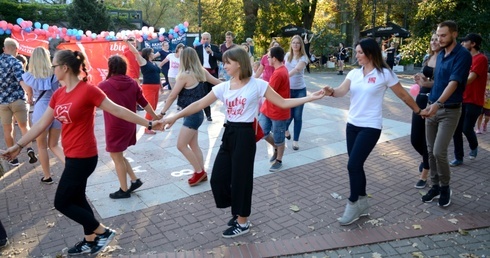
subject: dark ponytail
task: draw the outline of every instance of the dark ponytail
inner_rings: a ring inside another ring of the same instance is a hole
[[[65,65],[71,70],[73,74],[77,76],[79,75],[81,70],[85,73],[85,75],[82,80],[85,82],[88,80],[87,75],[88,77],[88,73],[87,71],[85,62],[86,58],[83,54],[82,52],[69,50],[61,50],[56,52],[54,59],[56,60],[58,65]]]

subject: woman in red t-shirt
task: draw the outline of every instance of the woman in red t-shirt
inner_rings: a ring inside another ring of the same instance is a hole
[[[97,221],[85,195],[86,186],[88,177],[94,172],[98,159],[96,141],[94,133],[95,109],[99,107],[115,116],[133,123],[139,124],[152,129],[163,130],[163,125],[160,120],[153,123],[137,115],[133,112],[112,102],[99,88],[87,83],[87,71],[85,65],[85,57],[80,51],[62,50],[55,54],[52,67],[55,75],[65,86],[60,88],[53,94],[48,107],[39,121],[13,146],[1,153],[8,160],[14,159],[23,147],[45,131],[55,118],[62,123],[62,144],[65,155],[65,167],[59,182],[55,197],[54,206],[60,212],[83,226],[85,238],[67,251],[69,255],[86,254],[96,254],[109,244],[116,232]],[[81,70],[86,74],[81,81],[79,76]]]

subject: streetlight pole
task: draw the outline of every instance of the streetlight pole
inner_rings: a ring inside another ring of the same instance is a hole
[[[198,36],[200,41],[201,39],[201,21],[202,11],[201,4],[201,0],[198,0]]]

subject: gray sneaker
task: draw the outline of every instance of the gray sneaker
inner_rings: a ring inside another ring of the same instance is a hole
[[[359,196],[358,203],[359,201],[360,215],[361,216],[369,216],[369,209],[370,207],[368,201],[368,197],[366,196]]]
[[[276,160],[272,165],[269,170],[271,172],[275,172],[279,171],[282,167],[283,166],[281,161]]]
[[[337,219],[342,226],[350,225],[351,224],[359,219],[363,212],[362,212],[359,204],[360,202],[359,200],[355,202],[351,202],[350,200],[347,200],[347,204],[344,213],[342,217]]]

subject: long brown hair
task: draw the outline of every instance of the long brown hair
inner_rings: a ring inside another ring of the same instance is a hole
[[[360,46],[364,54],[372,63],[376,70],[377,70],[382,73],[383,68],[387,68],[387,69],[391,70],[390,68],[384,60],[382,56],[381,49],[378,44],[374,39],[370,38],[364,38],[359,41],[356,45]]]
[[[224,63],[229,63],[230,60],[237,62],[240,64],[240,71],[239,78],[240,80],[244,79],[249,78],[252,76],[252,68],[251,64],[250,59],[247,52],[242,48],[240,47],[235,47],[226,51],[223,55],[222,59]]]

